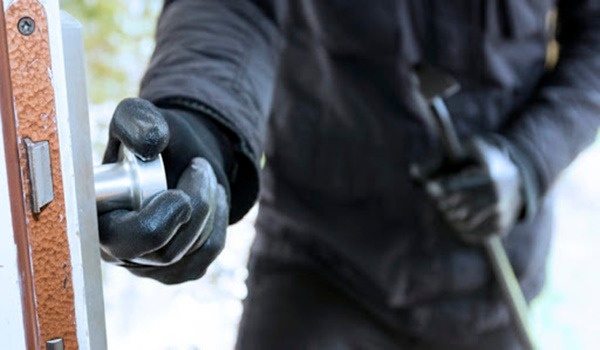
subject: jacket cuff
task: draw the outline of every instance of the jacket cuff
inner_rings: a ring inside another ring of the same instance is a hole
[[[205,112],[197,102],[193,101],[187,103],[185,99],[159,101],[157,105],[171,115],[167,120],[171,129],[173,138],[184,138],[173,142],[181,143],[183,147],[175,147],[182,152],[175,157],[185,157],[191,150],[184,150],[185,145],[202,145],[202,152],[201,156],[207,159],[213,168],[220,184],[224,186],[228,196],[230,204],[229,223],[232,224],[240,220],[253,206],[258,196],[259,188],[259,166],[255,164],[254,157],[240,145],[240,138],[216,118]],[[181,159],[178,163],[187,164],[187,160]]]
[[[522,222],[527,222],[533,219],[537,213],[541,200],[541,192],[539,176],[532,162],[526,154],[514,143],[504,136],[499,134],[492,134],[485,137],[508,154],[510,158],[519,170],[522,179],[521,194],[524,201],[524,207],[519,219]]]

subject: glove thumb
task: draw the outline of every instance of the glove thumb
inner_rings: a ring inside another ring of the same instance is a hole
[[[137,156],[143,160],[148,160],[156,158],[165,148],[168,144],[169,140],[169,127],[160,110],[149,101],[139,98],[130,98],[122,100],[115,110],[109,129],[109,139],[102,163],[111,163],[117,161],[119,148],[121,143],[134,152]]]

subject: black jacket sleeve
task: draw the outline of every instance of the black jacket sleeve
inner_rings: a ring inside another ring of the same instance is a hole
[[[213,119],[230,139],[233,146],[236,166],[229,178],[231,193],[230,223],[239,220],[253,204],[258,192],[258,175],[262,144],[274,86],[274,79],[282,40],[272,11],[261,0],[166,0],[157,28],[155,51],[141,85],[140,96],[158,105],[195,111]]]
[[[566,168],[583,149],[595,139],[600,123],[600,0],[563,0],[558,3],[559,29],[557,36],[560,46],[559,60],[555,68],[544,77],[533,99],[515,117],[504,133],[530,161],[537,177],[537,192],[541,195],[545,194],[557,178],[562,170]]]

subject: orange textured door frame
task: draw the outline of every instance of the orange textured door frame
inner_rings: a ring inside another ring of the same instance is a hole
[[[91,156],[83,64],[82,46],[69,40],[80,40],[72,17],[64,15],[69,25],[61,30],[61,18],[58,8],[58,0],[4,0],[4,25],[9,69],[2,72],[6,92],[2,102],[3,130],[7,166],[12,159],[10,179],[11,218],[18,249],[22,297],[23,321],[26,337],[27,348],[70,349],[101,349],[106,347],[95,208]],[[63,53],[63,29],[69,39]],[[69,65],[70,78],[65,76],[65,64]],[[14,105],[14,110],[10,112],[8,105]],[[65,62],[66,52],[70,61]],[[4,80],[7,73],[11,76]]]
[[[6,266],[2,265],[3,273],[11,266],[17,272],[4,277],[6,285],[16,282],[20,284],[20,300],[7,295],[6,307],[18,303],[17,308],[22,307],[23,330],[18,333],[18,325],[12,325],[6,330],[11,332],[12,337],[26,338],[12,341],[24,341],[29,349],[39,348],[39,332],[37,326],[31,269],[27,236],[25,206],[22,194],[20,166],[12,91],[8,58],[7,37],[3,8],[0,13],[0,104],[2,127],[2,135],[4,154],[4,165],[3,174],[7,185],[10,208],[3,208],[3,227],[8,226],[10,230],[2,233],[4,242],[10,242],[10,237],[5,237],[13,233],[15,249],[10,251],[16,260],[16,264],[11,261],[5,262]],[[5,249],[14,247],[8,243]],[[7,256],[9,252],[4,252],[3,257]]]

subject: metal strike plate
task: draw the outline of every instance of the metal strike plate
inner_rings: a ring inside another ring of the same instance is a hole
[[[29,179],[31,187],[31,195],[32,209],[34,213],[39,214],[44,206],[53,201],[54,197],[54,191],[52,177],[51,161],[49,145],[48,141],[33,142],[30,138],[25,138],[24,141],[26,146],[28,163]]]
[[[64,343],[62,338],[55,338],[57,339],[48,340],[46,343],[46,349],[49,350],[64,350]]]

